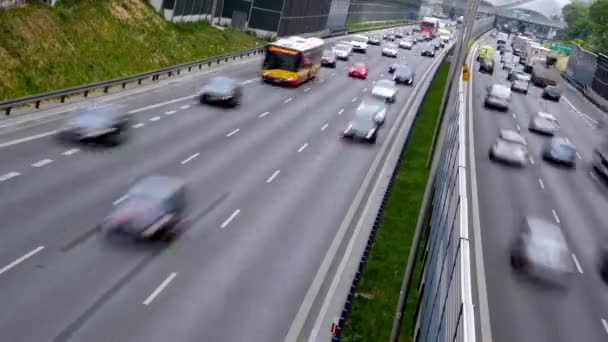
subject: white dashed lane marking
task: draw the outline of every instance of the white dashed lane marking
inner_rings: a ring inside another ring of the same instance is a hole
[[[226,135],[226,137],[230,137],[240,131],[240,129],[236,129]]]
[[[190,108],[190,105],[184,105],[179,107],[181,109],[186,109]]]
[[[321,129],[321,131],[324,131],[328,126],[327,122]]]
[[[602,317],[601,321],[604,328],[607,334],[608,334],[608,322],[604,319]]]
[[[73,148],[75,149],[71,149],[63,152],[62,154],[68,156],[72,155],[80,151],[79,149]]]
[[[344,109],[340,109],[340,112],[339,110],[338,115],[342,115],[344,111]]]
[[[146,124],[142,123],[139,123],[132,126],[134,128],[139,128],[144,126]]]
[[[583,274],[584,273],[578,260],[575,254],[573,252],[571,255],[577,269],[579,273]]]
[[[44,166],[53,162],[53,160],[49,159],[43,159],[31,165],[31,166],[36,167],[40,167]]]
[[[560,223],[560,220],[555,210],[553,209],[552,208],[552,213],[556,222],[559,223]]]
[[[298,153],[303,151],[308,145],[308,143],[303,144],[300,148],[299,148],[297,152],[298,152]]]
[[[0,269],[0,274],[1,276],[4,272],[5,273],[24,261],[28,259],[39,252],[45,248],[44,246],[38,246],[38,247],[29,252],[5,266]]]
[[[17,172],[10,172],[0,176],[0,182],[5,181],[18,176],[21,174]]]
[[[157,117],[153,117],[148,120],[152,121],[157,121],[161,119],[159,116],[155,116]]]
[[[266,181],[268,183],[270,183],[279,175],[280,171],[280,170],[276,170]]]
[[[165,115],[172,115],[176,113],[176,111],[174,110],[169,111],[165,112]]]
[[[543,182],[542,179],[539,178],[538,180],[541,188],[544,189],[545,187]]]
[[[196,153],[192,155],[181,162],[182,166],[183,165],[189,162],[199,156],[199,153]]]
[[[289,97],[291,98],[286,99],[284,102],[285,104],[290,102],[290,100],[291,102],[293,98]]]
[[[240,211],[240,209],[236,209],[221,225],[220,228],[224,229],[225,228],[230,224],[232,220],[233,220],[239,215]]]
[[[261,114],[257,117],[262,118],[269,114],[271,112],[265,112]]]
[[[111,204],[116,205],[122,202],[128,198],[128,195],[125,195],[121,197],[116,200]]]
[[[144,300],[143,305],[148,305],[162,292],[177,275],[177,273],[173,272]]]

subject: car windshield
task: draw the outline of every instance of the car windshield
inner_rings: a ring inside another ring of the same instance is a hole
[[[364,69],[366,68],[365,64],[361,63],[357,63],[353,65],[353,68],[358,69]]]
[[[557,154],[560,158],[567,159],[573,159],[575,155],[576,151],[576,149],[571,145],[566,143],[562,143],[558,142],[559,143],[553,143],[552,146],[553,153]]]
[[[525,139],[521,135],[514,131],[508,130],[502,130],[500,134],[500,138],[503,140],[524,145],[526,144]]]
[[[528,242],[528,254],[535,263],[554,268],[562,267],[564,259],[563,255],[567,252],[566,248],[559,242],[551,239],[533,238]]]
[[[402,76],[408,76],[412,74],[412,69],[407,66],[399,66],[396,70],[396,74]]]
[[[366,107],[362,110],[357,110],[351,122],[352,127],[356,130],[363,131],[368,131],[374,128],[375,124],[373,120],[373,116],[374,112],[369,108]]]
[[[114,118],[114,114],[109,113],[98,110],[93,110],[78,114],[71,119],[70,122],[71,125],[79,127],[92,128],[102,128],[110,125]]]
[[[514,85],[518,87],[526,87],[528,84],[528,82],[522,80],[518,80],[514,82]]]
[[[511,92],[509,88],[505,86],[501,85],[494,85],[491,90],[490,93],[492,96],[500,98],[505,99],[509,97]]]
[[[230,79],[222,77],[218,77],[213,79],[208,83],[208,88],[220,92],[227,92],[231,91],[234,87],[234,83],[235,82]]]

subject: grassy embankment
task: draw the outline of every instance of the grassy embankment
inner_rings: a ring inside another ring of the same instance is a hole
[[[404,25],[410,22],[411,21],[405,20],[402,20],[398,21],[385,21],[369,22],[357,23],[347,22],[347,28],[350,30],[366,30],[381,29],[387,26],[399,24],[404,24]]]
[[[130,75],[177,64],[254,47],[260,43],[255,37],[230,28],[221,31],[204,22],[176,24],[167,22],[143,0],[62,0],[54,7],[30,4],[23,7],[0,11],[0,100],[32,94]]]
[[[431,86],[417,118],[385,208],[384,214],[354,299],[351,312],[342,333],[341,342],[363,341],[387,341],[390,335],[391,327],[410,248],[429,172],[426,165],[435,125],[437,121],[442,95],[448,77],[449,64],[445,63],[440,66],[437,75]],[[400,341],[411,341],[413,334],[413,321],[419,294],[414,287],[409,293],[409,298],[406,305],[406,312],[402,322]],[[412,283],[414,286],[419,283],[421,272],[421,247]]]

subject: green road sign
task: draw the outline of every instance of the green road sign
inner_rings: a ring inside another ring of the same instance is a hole
[[[570,55],[570,54],[572,50],[570,46],[563,45],[555,43],[551,43],[550,45],[550,49],[556,51],[565,53],[566,55]]]

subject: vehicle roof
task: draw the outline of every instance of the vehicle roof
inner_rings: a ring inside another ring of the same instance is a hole
[[[290,37],[282,38],[268,45],[272,45],[290,49],[300,51],[304,51],[322,46],[324,45],[324,40],[320,38],[313,37],[309,38],[306,38],[298,36],[292,36]]]
[[[527,216],[524,220],[524,229],[529,232],[532,238],[537,238],[550,239],[561,244],[566,245],[566,241],[562,231],[560,227],[556,225],[549,221],[535,217]]]
[[[375,86],[389,86],[393,87],[395,86],[395,82],[391,80],[386,79],[382,79],[377,81]]]
[[[175,177],[156,175],[143,178],[130,188],[128,192],[131,194],[153,194],[157,197],[168,197],[172,195],[185,187],[185,182]]]
[[[517,140],[525,142],[525,138],[520,134],[517,132],[513,130],[507,129],[501,129],[500,132],[500,136],[506,139],[511,140]]]
[[[552,136],[551,141],[553,144],[566,145],[572,147],[574,147],[573,143],[567,138],[563,137],[553,137]]]
[[[544,112],[539,112],[541,111],[537,112],[537,116],[548,119],[552,120],[557,121],[556,117],[552,114]]]

